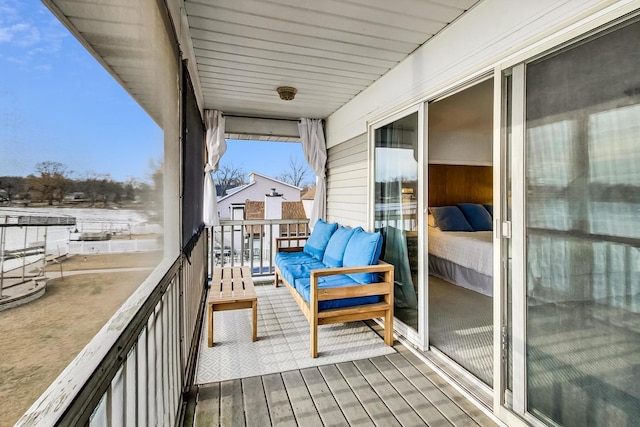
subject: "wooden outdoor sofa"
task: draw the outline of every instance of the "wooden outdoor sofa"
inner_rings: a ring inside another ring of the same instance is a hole
[[[280,280],[285,284],[310,325],[310,353],[313,358],[318,357],[318,326],[322,325],[380,318],[384,318],[384,340],[387,345],[393,346],[394,266],[379,260],[380,247],[367,259],[372,262],[361,265],[353,265],[357,260],[369,255],[353,242],[360,240],[376,238],[381,233],[366,233],[361,228],[353,229],[342,227],[338,231],[337,224],[328,224],[319,220],[310,236],[285,237],[276,239],[276,262],[274,283],[277,288]],[[318,243],[317,230],[326,229],[327,224],[336,232],[323,237],[323,242]],[[330,256],[330,252],[339,257],[341,250],[345,260]],[[380,235],[378,245],[382,244]],[[324,255],[320,256],[319,248]],[[303,246],[299,246],[303,242],[307,243]],[[359,253],[351,255],[355,250]]]

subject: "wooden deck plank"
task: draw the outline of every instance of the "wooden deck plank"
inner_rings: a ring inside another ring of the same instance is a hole
[[[231,425],[323,425],[376,426],[411,425],[447,426],[496,426],[495,422],[443,379],[411,351],[399,344],[394,347],[399,353],[360,361],[328,365],[200,386],[195,414],[196,425],[202,426]]]
[[[296,423],[293,411],[287,395],[281,375],[277,373],[263,376],[263,383],[272,425],[283,426],[296,426]]]
[[[348,426],[347,421],[336,401],[332,395],[330,390],[324,379],[317,368],[302,369],[301,373],[305,382],[324,425],[333,426]]]
[[[375,426],[369,416],[335,365],[325,365],[318,368],[338,405],[341,409],[350,426],[364,427]]]
[[[414,365],[424,376],[450,398],[451,401],[453,402],[480,426],[494,426],[498,425],[493,420],[456,390],[441,377],[426,365],[413,353],[403,347],[399,352],[409,363]]]
[[[241,380],[229,380],[220,383],[220,425],[244,425],[245,421],[244,414]]]
[[[460,408],[445,394],[427,378],[409,361],[405,358],[403,354],[395,354],[388,358],[393,365],[419,390],[423,393],[428,400],[454,425],[464,425],[464,421],[472,425],[476,424],[469,421],[464,411]]]
[[[337,365],[337,367],[368,414],[373,422],[378,426],[384,427],[389,426],[400,426],[400,424],[381,399],[372,389],[360,372],[352,362],[345,362]]]
[[[270,417],[261,377],[242,378],[243,400],[243,405],[245,414],[246,426],[266,426],[271,425]]]
[[[196,425],[206,425],[215,426],[219,425],[220,397],[220,383],[215,383],[206,385],[200,386],[198,390],[197,402],[195,416]]]
[[[397,353],[388,357],[389,361],[411,382],[416,389],[420,390],[423,394],[453,425],[462,426],[476,425],[475,421],[443,392],[440,388],[433,384],[428,378],[424,376],[422,371],[415,366],[406,358],[404,354]],[[424,365],[421,361],[419,365]]]
[[[300,371],[296,370],[282,373],[282,377],[294,414],[296,421],[298,425],[305,425],[314,426],[323,424],[318,414],[318,410],[314,403]]]
[[[370,360],[360,360],[354,362],[355,365],[367,381],[393,414],[398,421],[403,425],[419,425],[425,423],[413,409],[379,371]]]
[[[371,362],[403,398],[423,420],[428,426],[450,426],[452,425],[446,418],[416,387],[412,385],[396,367],[385,357],[371,358]]]

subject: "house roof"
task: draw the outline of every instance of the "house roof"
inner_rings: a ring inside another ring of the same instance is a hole
[[[270,181],[279,186],[282,185],[297,190],[301,190],[301,188],[265,175],[251,171],[249,175],[250,182],[247,184],[232,188],[227,190],[227,194],[224,196],[217,199],[218,202],[222,201],[247,188],[252,186],[256,184],[255,175]]]
[[[218,202],[222,201],[245,189],[255,184],[255,182],[250,182],[250,183],[227,190],[227,194],[224,196],[217,199]]]
[[[283,201],[281,209],[281,219],[305,219],[307,218],[302,201]],[[244,219],[251,220],[264,219],[265,213],[265,201],[256,201],[246,200],[245,202]]]
[[[264,208],[265,206],[264,201],[256,201],[246,200],[245,202],[244,219],[264,219]]]
[[[305,219],[307,218],[302,201],[283,201],[281,208],[281,219],[291,220],[296,219]],[[264,219],[265,213],[265,201],[256,201],[246,200],[245,202],[244,219],[249,220],[257,220]],[[261,233],[261,226],[257,225],[252,226],[245,226],[247,232],[251,231],[254,235]],[[281,230],[282,233],[285,230]]]
[[[315,197],[316,190],[316,186],[314,186],[311,188],[301,196],[301,200],[313,200]]]
[[[268,180],[272,181],[281,185],[287,186],[296,189],[301,190],[301,188],[288,183],[268,176],[255,172],[254,173],[253,171],[249,173],[250,181],[253,182],[252,180],[252,176],[256,175]]]
[[[282,201],[282,219],[303,219],[307,218],[305,210],[303,205],[301,201]]]

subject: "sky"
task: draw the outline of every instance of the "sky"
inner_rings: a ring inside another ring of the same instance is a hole
[[[39,0],[0,0],[0,176],[25,176],[34,172],[35,165],[42,161],[55,161],[65,164],[75,178],[82,178],[90,174],[108,174],[115,180],[124,181],[130,179],[149,180],[152,163],[159,164],[163,155],[163,132],[145,112],[81,45]],[[274,177],[286,170],[288,161],[292,157],[305,164],[300,143],[271,143],[229,140],[227,151],[220,164],[230,163],[248,173],[252,171]]]

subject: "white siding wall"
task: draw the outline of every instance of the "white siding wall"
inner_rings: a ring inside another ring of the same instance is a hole
[[[332,222],[337,222],[343,225],[367,227],[368,169],[368,154],[366,134],[363,134],[328,150],[327,171],[327,219]]]
[[[597,0],[538,0],[534,1],[494,0],[484,0],[475,7],[420,48],[404,61],[329,117],[327,121],[327,146],[332,147],[367,132],[367,123],[434,94],[477,73],[490,70],[494,65],[508,56],[592,13],[616,2]]]

